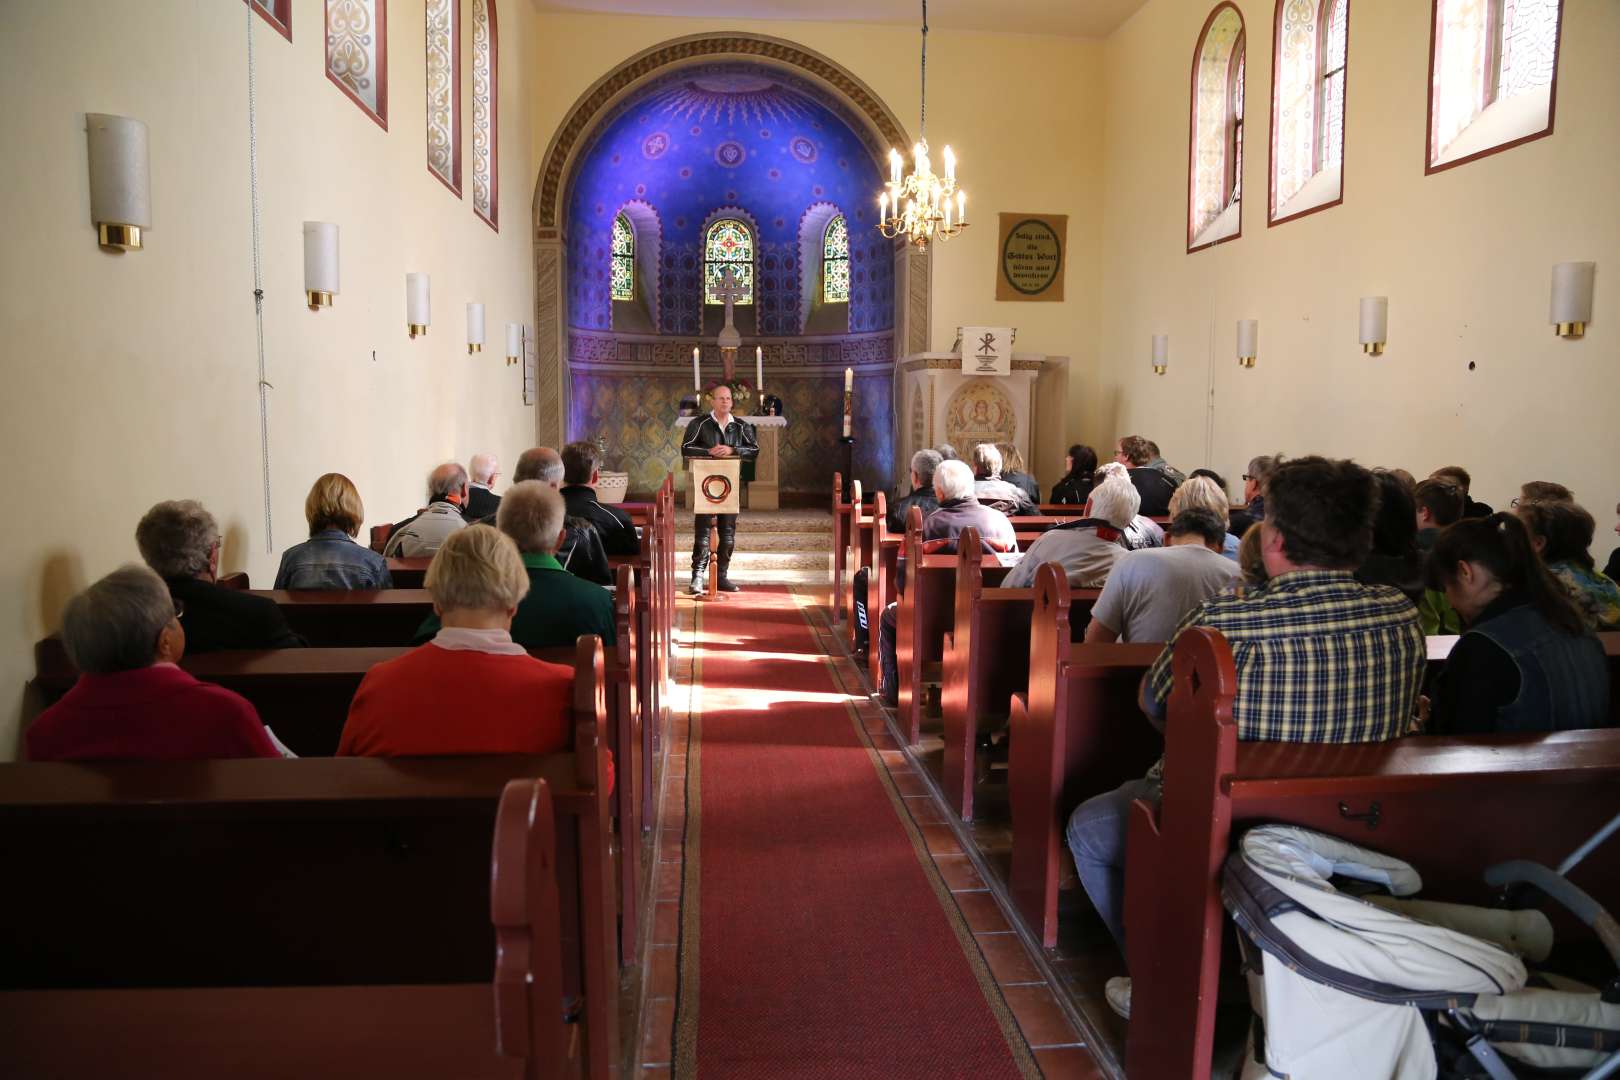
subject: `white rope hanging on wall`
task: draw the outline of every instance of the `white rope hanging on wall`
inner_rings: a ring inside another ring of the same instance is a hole
[[[247,29],[248,111],[252,254],[258,371],[257,389],[259,401],[263,495],[266,554],[273,554],[270,457],[268,433],[268,393],[273,387],[266,379],[263,309],[262,260],[260,237],[260,216],[257,183],[256,124],[256,73],[254,47],[255,14],[252,0],[243,5]]]

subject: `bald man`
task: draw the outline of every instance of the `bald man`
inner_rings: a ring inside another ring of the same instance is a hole
[[[466,471],[459,463],[449,462],[434,468],[428,480],[428,506],[413,518],[396,527],[384,551],[384,556],[406,558],[432,556],[448,536],[466,526],[466,520],[462,513],[467,504],[469,479]]]
[[[494,493],[493,489],[500,475],[499,460],[494,453],[482,452],[473,456],[469,464],[469,497],[463,516],[469,521],[475,521],[496,514],[502,498]]]
[[[561,545],[555,553],[556,559],[568,572],[581,579],[605,586],[613,584],[612,573],[602,538],[588,522],[567,519]],[[555,490],[560,489],[565,471],[562,455],[551,447],[535,447],[525,451],[519,457],[513,474],[513,484],[536,480]],[[484,523],[497,524],[492,514]]]

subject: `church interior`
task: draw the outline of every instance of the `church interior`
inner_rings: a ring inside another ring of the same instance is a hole
[[[924,517],[884,521],[921,484],[917,453],[949,443],[973,467],[980,444],[1016,451],[1040,492],[1012,521],[1018,552],[1102,505],[1052,506],[1083,445],[1105,464],[1139,431],[1160,463],[1214,473],[1223,523],[1252,501],[1257,459],[1342,459],[1419,478],[1461,462],[1464,497],[1513,513],[1527,481],[1552,480],[1586,509],[1586,547],[1606,559],[1620,448],[1620,4],[1613,0],[547,0],[6,0],[0,5],[5,381],[0,427],[13,460],[40,470],[0,562],[0,856],[21,899],[0,903],[0,1054],[31,1076],[193,1076],[988,1077],[1260,1077],[1241,957],[1275,940],[1222,916],[1221,867],[1253,852],[1241,829],[1281,821],[1433,865],[1436,891],[1483,904],[1479,871],[1512,856],[1556,865],[1620,810],[1620,742],[1613,731],[1557,731],[1541,743],[1419,745],[1392,763],[1308,766],[1237,750],[1247,679],[1218,632],[1178,649],[1163,736],[1135,714],[1142,675],[1169,644],[1082,642],[1097,588],[1042,565],[1012,612],[990,599],[1011,563],[928,546]],[[395,559],[369,613],[282,587],[284,552],[317,533],[312,482],[338,472],[365,505],[355,541],[440,505],[439,469],[460,462],[463,492],[510,493],[536,447],[562,450],[555,476],[635,534],[603,557],[620,639],[535,653],[569,671],[564,750],[346,773],[336,734],[370,664],[404,653],[422,616],[441,612],[448,559]],[[275,600],[320,660],[187,652],[182,668],[244,695],[278,739],[328,726],[292,760],[193,774],[35,761],[29,732],[79,678],[65,613],[102,578],[150,555],[137,530],[165,499],[200,502],[216,529],[208,576]],[[98,909],[31,889],[32,874],[153,894],[133,905],[157,936],[193,925],[240,936],[244,925],[163,897],[240,873],[247,923],[276,924],[310,887],[335,906],[389,905],[391,888],[435,897],[370,929],[439,946],[339,943],[330,924],[282,951],[334,957],[312,977],[268,947],[211,966],[195,945],[108,946],[128,970],[98,978],[48,929],[98,921]],[[1164,810],[1126,804],[1131,860],[1119,874],[1129,945],[1081,885],[1064,826],[1079,802],[1142,774],[1163,753]],[[691,445],[705,417],[749,431],[738,510],[696,511]],[[1300,1049],[1298,1077],[1521,1075],[1436,1071],[1362,1047],[1337,1057]],[[1568,878],[1620,911],[1620,854],[1599,846]],[[1030,227],[1051,235],[1052,269],[1026,289],[1010,255]],[[233,823],[297,871],[265,885],[230,837]],[[971,367],[978,332],[1006,328],[998,370]],[[899,216],[901,174],[923,174],[921,223]],[[1473,617],[1425,632],[1435,670]],[[287,1040],[198,1034],[256,1017]],[[1597,939],[1560,914],[1588,969]],[[1620,606],[1593,637],[1619,656]],[[1613,982],[1592,1029],[1620,1027]],[[735,426],[707,391],[730,384]],[[516,925],[546,903],[560,926]],[[74,871],[56,843],[105,864]]]

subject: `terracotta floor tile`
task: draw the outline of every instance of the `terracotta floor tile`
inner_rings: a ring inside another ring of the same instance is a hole
[[[910,770],[891,773],[894,784],[902,796],[924,795],[928,793],[928,789],[924,780]]]
[[[1028,955],[1022,943],[1014,932],[994,934],[980,934],[974,935],[992,972],[1000,983],[1039,982],[1043,977]]]
[[[1015,1016],[1026,1040],[1032,1048],[1073,1045],[1082,1042],[1081,1038],[1069,1023],[1046,984],[1020,986],[1003,986],[1002,992]]]
[[[657,945],[673,945],[677,943],[678,937],[679,904],[671,902],[656,902],[655,909],[652,944]]]
[[[868,732],[875,747],[881,751],[891,751],[898,752],[901,748],[899,744],[888,731],[885,726],[884,730]],[[885,758],[886,763],[889,758]]]
[[[918,827],[924,838],[930,852],[936,855],[952,855],[961,853],[961,846],[950,826],[945,824],[922,824]]]
[[[1010,927],[993,895],[989,891],[955,893],[954,898],[969,928],[975,933],[997,933],[1009,931]]]
[[[1085,1046],[1043,1049],[1035,1051],[1034,1056],[1045,1080],[1104,1080],[1105,1074]]]
[[[653,999],[675,996],[677,979],[676,947],[672,945],[654,945],[649,948],[647,957],[645,978],[648,989],[648,996]]]
[[[655,900],[674,901],[679,899],[681,887],[682,864],[678,862],[664,862],[658,864]]]
[[[671,1061],[673,1025],[675,1006],[674,998],[665,998],[652,1000],[644,1013],[641,1046],[641,1057],[644,1065],[667,1065]]]
[[[910,764],[903,751],[897,748],[886,750],[880,750],[879,754],[885,765],[893,772],[901,772],[909,769]]]
[[[914,821],[920,824],[944,824],[948,821],[945,812],[940,809],[931,796],[919,796],[905,798],[905,804]]]
[[[964,891],[981,890],[985,888],[984,882],[965,855],[942,855],[935,857],[934,861],[947,885],[953,892]]]

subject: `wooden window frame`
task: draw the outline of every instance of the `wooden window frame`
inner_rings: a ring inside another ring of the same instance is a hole
[[[474,214],[498,234],[499,226],[499,43],[497,9],[496,0],[484,0],[488,14],[490,45],[489,83],[490,103],[489,109],[490,123],[490,214],[486,216],[474,205]]]
[[[1563,40],[1563,17],[1566,6],[1565,0],[1557,0],[1557,9],[1552,78],[1549,84],[1548,114],[1545,128],[1453,160],[1435,164],[1431,158],[1434,127],[1434,78],[1439,42],[1439,0],[1431,0],[1430,43],[1427,88],[1427,104],[1423,154],[1426,176],[1441,172],[1510,150],[1552,135],[1555,129],[1558,82]],[[1505,28],[1497,14],[1506,11],[1500,0],[1490,0],[1491,25],[1487,61],[1487,91],[1491,96],[1485,107],[1495,103],[1495,94],[1499,85],[1501,62],[1501,41]]]
[[[1191,226],[1193,201],[1197,172],[1197,115],[1199,66],[1209,32],[1218,17],[1228,8],[1234,12],[1240,23],[1239,41],[1246,41],[1246,24],[1241,10],[1233,0],[1222,0],[1208,15],[1198,36],[1192,57],[1189,84],[1187,189],[1183,212],[1184,230],[1187,237],[1186,253],[1190,254],[1241,238],[1243,225],[1242,203],[1240,199],[1238,228],[1229,236],[1201,244],[1196,244]]]
[[[1344,75],[1344,117],[1340,120],[1346,144],[1341,147],[1341,172],[1339,194],[1335,199],[1288,215],[1273,217],[1272,210],[1276,196],[1276,136],[1278,120],[1278,66],[1281,62],[1281,37],[1284,5],[1288,0],[1278,0],[1275,8],[1271,114],[1271,128],[1269,140],[1267,218],[1268,228],[1295,221],[1342,204],[1346,185],[1343,165],[1348,155],[1348,80],[1352,0],[1344,0],[1346,25]],[[1329,30],[1328,20],[1336,0],[1322,0],[1318,8],[1317,22],[1318,32],[1315,85],[1316,109],[1312,152],[1313,174],[1322,168],[1323,149],[1325,145],[1324,110],[1326,78],[1326,47]]]

